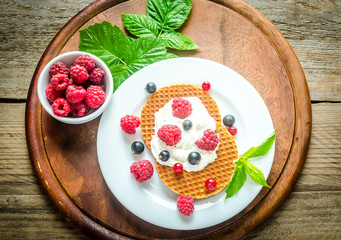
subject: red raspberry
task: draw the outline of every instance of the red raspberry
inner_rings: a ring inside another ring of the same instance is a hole
[[[77,65],[84,66],[88,72],[89,72],[95,68],[95,63],[93,59],[88,55],[82,55],[78,57],[75,61],[75,65]]]
[[[198,139],[195,143],[198,147],[199,148],[203,150],[209,151],[213,151],[217,146],[219,142],[219,139],[217,134],[213,131],[209,129],[208,129],[204,131],[204,136],[200,139]]]
[[[73,65],[75,66],[70,67],[70,78],[72,78],[75,82],[80,84],[85,82],[89,77],[89,75],[85,67],[83,66],[77,65]]]
[[[53,113],[58,116],[63,117],[67,116],[70,111],[70,104],[65,100],[67,99],[62,98],[58,98],[53,102],[52,107]]]
[[[49,70],[50,77],[51,76],[58,74],[58,73],[63,74],[69,75],[69,70],[64,63],[60,62],[57,62],[53,63]]]
[[[86,90],[81,86],[72,85],[68,86],[65,93],[66,97],[66,99],[69,103],[74,104],[78,103],[82,101],[86,95]]]
[[[172,104],[173,116],[178,118],[183,119],[187,117],[191,114],[192,110],[192,107],[190,102],[189,101],[182,98],[177,98],[175,99],[174,99]]]
[[[136,128],[140,126],[140,119],[138,117],[131,115],[126,115],[126,116],[121,118],[120,121],[120,125],[123,131],[129,134],[135,134],[136,132]]]
[[[173,146],[179,142],[181,138],[181,129],[175,125],[164,125],[158,130],[157,134],[159,138],[169,146]]]
[[[105,71],[103,69],[99,68],[95,68],[95,70],[94,68],[90,74],[89,79],[90,83],[91,82],[94,84],[98,85],[102,82],[101,81],[105,74]]]
[[[93,85],[92,85],[87,88],[85,97],[84,99],[86,104],[91,108],[99,108],[105,101],[106,96],[104,92],[101,87]]]
[[[66,74],[62,74],[58,73],[57,74],[52,76],[51,81],[53,88],[57,90],[63,90],[67,88],[70,83],[70,80]]]
[[[194,201],[192,197],[188,196],[179,196],[177,199],[177,207],[180,213],[184,215],[188,216],[192,214],[194,210]]]
[[[59,98],[63,97],[63,93],[62,91],[58,91],[53,88],[51,82],[45,90],[45,93],[48,101],[51,103],[52,103],[58,98]]]
[[[71,115],[74,117],[82,117],[84,116],[89,112],[90,108],[82,101],[81,102],[71,105]]]
[[[143,182],[151,178],[153,174],[153,165],[147,160],[141,160],[137,162],[134,162],[130,167],[130,171],[135,177],[138,182]]]

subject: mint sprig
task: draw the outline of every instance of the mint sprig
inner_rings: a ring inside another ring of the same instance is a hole
[[[274,142],[277,129],[275,129],[268,138],[264,141],[257,147],[252,147],[247,151],[235,162],[236,166],[233,174],[230,181],[225,190],[226,194],[226,198],[230,198],[241,189],[244,184],[246,180],[246,174],[248,174],[253,181],[261,185],[267,187],[271,187],[267,183],[263,174],[260,169],[250,162],[249,159],[252,158],[263,156],[270,150]]]
[[[187,18],[190,12],[192,5],[192,0],[175,0],[171,1],[165,0],[147,0],[147,6],[146,15],[136,14],[122,14],[122,20],[124,25],[127,30],[138,38],[127,37],[119,27],[108,22],[97,23],[79,31],[80,35],[79,50],[91,53],[102,59],[107,65],[111,71],[114,82],[114,91],[129,77],[134,73],[148,65],[163,60],[178,57],[177,55],[167,52],[167,47],[182,50],[190,50],[199,48],[191,39],[175,30],[181,26]]]

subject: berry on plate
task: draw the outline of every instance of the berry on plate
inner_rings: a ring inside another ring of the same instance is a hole
[[[134,141],[131,146],[132,153],[135,154],[139,154],[143,152],[144,150],[144,144],[142,142],[138,141]]]
[[[233,115],[229,114],[228,114],[224,116],[223,120],[223,124],[226,126],[232,126],[235,122],[235,117]]]
[[[213,191],[216,187],[217,186],[217,182],[212,178],[208,178],[205,183],[205,187],[210,191]]]
[[[204,81],[206,82],[203,82],[202,87],[203,90],[205,91],[209,91],[211,87],[211,85],[208,81]]]
[[[231,126],[228,128],[228,132],[233,136],[235,136],[237,133],[237,128],[233,126]]]
[[[190,102],[189,101],[182,98],[175,98],[173,101],[172,105],[173,115],[175,117],[179,117],[177,118],[183,119],[189,116],[192,112],[192,106]]]
[[[146,88],[147,92],[152,93],[154,93],[156,91],[156,87],[157,88],[155,83],[151,82],[150,82],[146,84]]]
[[[180,213],[186,216],[188,216],[192,214],[194,210],[194,201],[192,197],[188,196],[179,196],[177,199],[177,207]]]
[[[120,119],[120,125],[123,131],[129,134],[135,134],[136,132],[136,128],[140,126],[140,119],[136,116],[130,115],[126,115]]]
[[[165,144],[169,146],[173,146],[177,144],[180,141],[181,137],[181,129],[175,125],[164,125],[158,130],[157,135]]]
[[[181,173],[183,170],[183,165],[180,163],[178,162],[174,164],[173,167],[173,171],[176,173]]]
[[[143,182],[151,178],[153,174],[153,165],[147,160],[141,160],[137,162],[134,162],[130,167],[130,172],[134,175],[136,180],[139,182]]]
[[[209,129],[208,129],[204,131],[204,134],[202,138],[197,140],[195,143],[199,149],[205,150],[208,151],[213,151],[217,146],[219,142],[219,139],[217,134],[213,131]]]

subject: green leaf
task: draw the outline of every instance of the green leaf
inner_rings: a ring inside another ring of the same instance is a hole
[[[168,48],[169,47],[174,49],[183,50],[191,50],[199,48],[200,47],[196,45],[193,40],[192,40],[186,36],[178,32],[171,31],[169,32],[165,32],[159,37],[166,42]]]
[[[140,37],[157,37],[159,33],[158,30],[157,24],[153,19],[148,16],[144,15],[130,14],[123,14],[122,17],[123,22],[128,31],[134,35]]]
[[[158,29],[162,31],[166,31],[178,29],[184,22],[187,18],[190,12],[192,5],[192,0],[147,0],[147,15],[156,21],[158,26]]]
[[[258,168],[250,162],[248,160],[245,165],[247,174],[251,177],[252,180],[256,182],[256,183],[266,187],[270,187],[267,183],[263,174],[259,168]]]
[[[129,77],[134,73],[143,68],[155,62],[166,59],[173,58],[175,54],[167,54],[166,49],[165,43],[160,40],[156,38],[137,38],[139,39],[134,39],[126,50],[123,58],[126,65],[121,64],[111,67],[110,69],[112,73],[114,81],[114,91]]]
[[[237,161],[236,166],[236,167],[230,181],[225,190],[226,194],[226,198],[230,198],[231,197],[241,189],[243,185],[246,180],[246,174],[245,167],[243,163],[238,163]]]
[[[107,64],[109,68],[114,65],[118,64],[122,62],[122,58],[126,50],[129,45],[130,40],[123,32],[120,28],[115,25],[114,28],[108,21],[104,21],[101,23],[96,23],[83,30],[80,30],[80,37],[79,50],[88,52],[93,54],[97,56],[103,60]]]
[[[246,159],[253,158],[261,156],[264,156],[271,148],[275,139],[275,137],[277,129],[275,129],[267,139],[260,144],[260,145],[256,147],[252,147],[240,157]]]

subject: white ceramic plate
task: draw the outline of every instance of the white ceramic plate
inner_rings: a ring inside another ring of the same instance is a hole
[[[143,220],[162,227],[180,230],[189,230],[205,228],[218,224],[234,216],[248,206],[261,190],[261,186],[256,184],[248,177],[242,189],[232,197],[225,200],[225,190],[216,195],[202,200],[195,200],[195,212],[190,216],[182,216],[178,211],[176,205],[177,195],[167,188],[160,179],[155,169],[152,178],[143,183],[138,183],[130,172],[130,165],[135,161],[147,159],[154,163],[154,158],[147,147],[141,155],[133,155],[130,149],[132,142],[138,140],[143,142],[140,127],[135,135],[129,135],[123,132],[120,127],[120,118],[128,114],[139,116],[143,106],[150,95],[145,89],[145,85],[149,82],[155,82],[158,88],[169,85],[180,83],[187,83],[200,87],[204,81],[208,81],[212,84],[209,93],[217,103],[222,117],[227,114],[233,114],[236,120],[235,127],[239,130],[235,138],[240,155],[251,147],[258,145],[272,133],[273,129],[272,121],[267,108],[257,91],[242,76],[223,65],[207,60],[196,58],[176,58],[155,63],[137,72],[123,83],[115,92],[107,109],[102,116],[99,127],[97,141],[98,157],[101,170],[107,184],[114,195],[128,210]],[[271,168],[274,155],[274,145],[266,156],[251,160],[263,173],[267,179]]]

